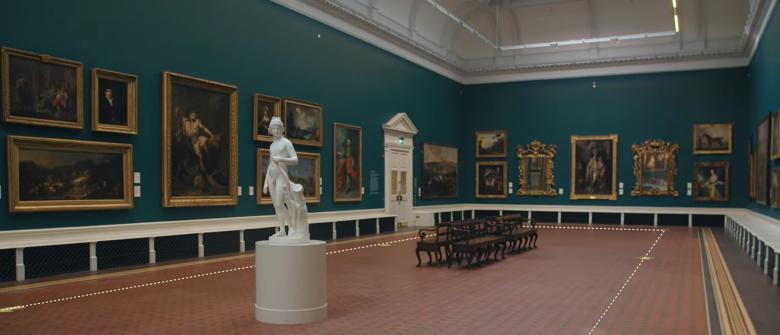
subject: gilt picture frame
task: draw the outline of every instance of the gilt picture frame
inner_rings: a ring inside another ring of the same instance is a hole
[[[457,198],[459,189],[458,184],[458,148],[427,143],[422,143],[422,169],[421,173],[422,181],[420,186],[421,192],[421,197],[425,199],[438,199]]]
[[[323,139],[323,110],[322,106],[318,104],[290,98],[283,99],[283,119],[285,123],[285,135],[292,143],[307,146],[322,147]]]
[[[475,197],[478,198],[501,199],[507,198],[507,163],[503,161],[487,161],[485,162],[476,162],[475,167]]]
[[[648,140],[640,144],[633,144],[631,148],[633,153],[633,173],[636,180],[633,188],[631,192],[631,197],[644,196],[670,196],[674,197],[679,196],[675,186],[675,177],[677,173],[676,160],[676,155],[679,150],[679,145],[670,143],[662,140]]]
[[[132,145],[128,144],[19,136],[7,136],[8,189],[9,209],[10,213],[61,211],[75,211],[129,209],[133,208],[133,178]]]
[[[299,160],[297,165],[288,166],[288,174],[291,181],[302,185],[304,190],[304,200],[309,204],[321,202],[320,185],[320,154],[316,153],[300,152],[296,152]],[[265,205],[272,204],[271,196],[263,193],[264,183],[268,167],[270,163],[270,153],[269,149],[257,149],[256,158],[256,203],[259,205]]]
[[[475,157],[480,158],[502,158],[507,156],[507,130],[484,130],[484,131],[475,131]]]
[[[775,160],[780,159],[780,110],[776,110],[771,115],[772,123],[771,127],[770,146],[770,160]]]
[[[260,94],[253,94],[253,132],[255,141],[260,141],[273,142],[273,136],[269,134],[269,126],[271,118],[275,116],[282,118],[283,124],[284,122],[281,114],[281,98]]]
[[[730,168],[729,162],[725,161],[720,161],[716,162],[694,162],[693,194],[694,200],[698,202],[724,202],[729,200]]]
[[[756,149],[755,153],[756,157],[755,162],[755,202],[761,205],[767,205],[769,192],[768,189],[769,185],[768,184],[769,173],[768,169],[769,163],[769,145],[771,125],[770,122],[771,117],[767,116],[758,124],[756,132]]]
[[[231,85],[164,71],[162,90],[162,168],[163,172],[162,195],[163,207],[229,206],[237,204],[237,87]]]
[[[557,150],[556,144],[544,145],[540,141],[534,140],[524,148],[521,144],[516,147],[516,154],[518,162],[518,196],[556,196],[557,194],[554,188],[554,160]]]
[[[718,154],[732,154],[732,124],[728,123],[722,123],[720,124],[697,124],[693,125],[693,155]]]
[[[103,69],[96,68],[91,70],[91,96],[92,130],[98,132],[104,132],[134,135],[138,133],[137,116],[137,76]]]
[[[357,202],[362,201],[362,127],[338,123],[333,123],[333,130],[333,202]]]
[[[598,136],[587,136],[571,135],[571,181],[570,200],[617,200],[616,184],[617,164],[617,152],[618,134]]]
[[[5,122],[31,125],[79,129],[83,129],[83,65],[79,62],[26,51],[3,47],[0,51],[0,73],[2,73],[2,100],[3,118]]]

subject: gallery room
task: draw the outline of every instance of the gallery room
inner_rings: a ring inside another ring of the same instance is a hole
[[[775,0],[242,0],[98,1],[8,0],[0,9],[0,334],[780,334],[780,13]]]

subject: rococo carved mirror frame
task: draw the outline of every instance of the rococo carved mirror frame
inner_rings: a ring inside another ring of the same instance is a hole
[[[554,188],[553,160],[557,150],[556,144],[546,145],[536,140],[534,140],[524,148],[520,145],[517,145],[516,152],[519,168],[519,187],[517,193],[520,196],[555,196],[556,192]],[[531,158],[538,158],[544,160],[543,175],[543,190],[528,190],[528,183],[529,173],[526,169],[527,165],[527,160]]]
[[[676,154],[679,149],[679,145],[666,142],[662,140],[648,140],[640,144],[633,144],[631,148],[633,153],[633,173],[636,179],[634,186],[631,192],[631,196],[678,196],[678,192],[675,187],[675,177],[677,172],[676,163]],[[647,154],[655,154],[663,158],[665,169],[665,175],[667,187],[665,191],[653,188],[647,189],[643,189],[643,163]]]

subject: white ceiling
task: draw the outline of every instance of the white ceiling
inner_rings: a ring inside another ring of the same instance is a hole
[[[676,0],[679,19],[679,32],[675,31],[673,0],[272,0],[278,3],[403,57],[441,74],[466,84],[585,76],[669,71],[746,66],[776,0]],[[588,41],[596,38],[607,38],[601,41]]]

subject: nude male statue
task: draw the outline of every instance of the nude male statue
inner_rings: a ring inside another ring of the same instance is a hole
[[[292,143],[283,136],[284,128],[280,117],[273,117],[269,124],[269,132],[273,137],[273,142],[270,147],[270,160],[263,187],[263,193],[271,195],[279,226],[279,231],[270,237],[273,239],[284,239],[308,241],[309,237],[308,231],[307,210],[303,194],[302,185],[293,183],[289,178],[287,167],[298,163],[298,158]],[[289,227],[289,234],[285,234],[285,226]]]

